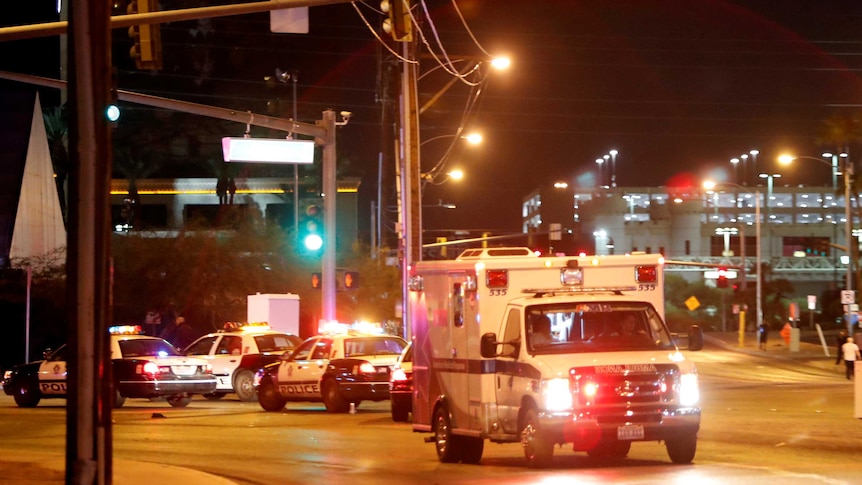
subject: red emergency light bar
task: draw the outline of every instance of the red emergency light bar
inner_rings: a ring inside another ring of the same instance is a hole
[[[486,274],[486,286],[491,289],[500,288],[508,288],[508,270],[488,270]]]
[[[658,279],[658,273],[657,266],[653,265],[647,266],[635,266],[635,273],[636,281],[640,283],[656,283]]]

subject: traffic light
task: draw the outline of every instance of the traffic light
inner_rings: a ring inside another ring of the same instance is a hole
[[[105,116],[111,126],[115,128],[120,117],[121,113],[118,103],[118,90],[116,69],[113,69],[111,77],[111,82],[109,102],[105,109]]]
[[[728,286],[727,273],[727,269],[722,267],[718,271],[718,276],[716,284],[716,288],[727,288]]]
[[[323,212],[321,206],[316,204],[311,204],[306,207],[304,216],[300,226],[300,232],[299,236],[302,247],[311,252],[317,252],[323,247],[323,231],[322,220]]]
[[[316,273],[312,273],[311,283],[312,289],[321,289],[321,284],[322,280],[321,273],[319,272],[314,272]]]
[[[390,34],[395,41],[400,42],[407,42],[412,41],[412,21],[409,10],[410,10],[409,0],[382,0],[380,5],[383,12],[388,14],[388,18],[383,21],[383,29],[386,33]]]
[[[158,70],[162,69],[162,50],[159,24],[140,24],[129,27],[129,35],[134,44],[130,50],[130,55],[134,60],[138,69]],[[127,14],[149,13],[158,11],[158,0],[130,0],[127,6]]]
[[[342,282],[344,289],[348,290],[355,289],[359,287],[359,273],[355,271],[345,271],[342,278]]]

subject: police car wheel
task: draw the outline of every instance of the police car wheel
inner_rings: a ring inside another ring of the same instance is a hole
[[[185,407],[189,405],[192,399],[190,395],[174,395],[176,396],[171,396],[167,398],[168,403],[173,407]]]
[[[264,410],[270,412],[274,412],[281,411],[285,406],[287,401],[279,394],[275,386],[269,378],[261,382],[258,392],[259,403]]]
[[[236,373],[233,380],[234,390],[240,400],[244,402],[252,402],[258,399],[254,385],[254,375],[250,370],[244,369]]]
[[[126,398],[120,394],[119,390],[115,390],[114,393],[113,408],[120,408],[124,405]]]
[[[391,414],[393,422],[406,422],[409,417],[409,408],[404,404],[400,404],[392,400],[391,405]]]
[[[212,393],[202,394],[204,395],[202,396],[208,400],[218,400],[223,398],[226,394],[227,393],[221,392],[216,392]]]
[[[343,413],[348,411],[350,404],[341,397],[338,387],[338,383],[332,380],[329,380],[324,383],[323,390],[323,399],[327,411],[335,413]]]
[[[19,407],[26,408],[35,407],[42,398],[37,386],[33,383],[23,382],[16,390],[14,397],[15,402]]]

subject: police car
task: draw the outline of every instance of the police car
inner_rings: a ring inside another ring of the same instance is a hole
[[[164,339],[143,335],[140,326],[117,326],[110,329],[110,356],[112,363],[114,387],[114,407],[121,407],[127,398],[152,398],[165,397],[172,407],[185,407],[191,402],[191,395],[209,393],[215,391],[217,381],[207,360],[184,356]],[[43,399],[67,397],[67,377],[66,362],[72,350],[64,345],[52,352],[46,352],[43,360],[15,366],[5,372],[2,384],[5,394],[13,396],[18,407],[34,407]]]
[[[357,406],[363,401],[380,401],[389,400],[389,378],[398,358],[407,344],[402,338],[396,336],[349,331],[344,333],[319,335],[306,340],[290,355],[285,355],[277,362],[268,365],[257,373],[255,382],[261,407],[267,411],[279,411],[290,401],[323,402],[328,412],[342,413],[348,411],[351,403]]]
[[[410,343],[402,353],[398,360],[395,368],[391,374],[390,379],[390,387],[391,415],[394,422],[406,422],[412,409],[413,382],[412,359],[413,361],[412,343]]]
[[[255,372],[266,364],[276,361],[282,354],[290,352],[302,342],[297,336],[273,330],[266,323],[254,322],[249,323],[229,322],[225,326],[224,330],[201,337],[188,346],[183,353],[190,356],[206,359],[211,365],[218,382],[215,392],[204,395],[209,399],[219,399],[234,391],[242,402],[256,401],[257,395],[253,383]]]

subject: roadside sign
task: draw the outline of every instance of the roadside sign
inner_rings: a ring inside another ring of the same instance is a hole
[[[851,304],[855,303],[855,290],[841,290],[841,304]]]
[[[816,303],[817,299],[816,295],[807,295],[808,309],[811,310],[815,310],[816,308]]]

